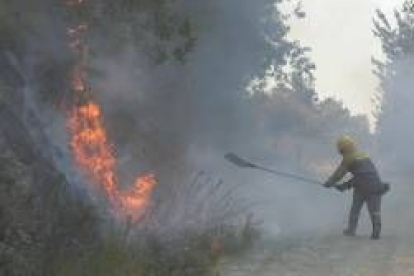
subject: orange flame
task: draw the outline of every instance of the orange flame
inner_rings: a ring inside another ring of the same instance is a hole
[[[150,173],[137,178],[134,185],[132,189],[121,194],[122,205],[128,210],[128,215],[132,217],[133,219],[137,219],[141,217],[148,206],[149,202],[148,198],[156,184],[157,184],[155,175]]]
[[[154,174],[148,174],[138,177],[130,190],[126,191],[121,191],[116,173],[116,161],[113,150],[113,146],[108,139],[106,131],[103,122],[101,109],[97,102],[92,99],[87,99],[82,102],[78,105],[73,106],[69,113],[67,124],[71,135],[70,144],[76,163],[89,179],[99,187],[105,194],[114,209],[122,216],[128,216],[134,219],[138,219],[143,215],[149,204],[152,191],[157,182]],[[84,64],[87,51],[87,46],[82,42],[82,37],[89,27],[85,24],[81,24],[77,26],[68,28],[67,33],[69,40],[69,47],[78,55],[78,59],[73,69],[72,78],[72,88],[75,93],[78,100],[86,99],[91,93],[86,83],[87,76]],[[83,4],[86,0],[71,0],[66,3],[70,6],[77,6]]]

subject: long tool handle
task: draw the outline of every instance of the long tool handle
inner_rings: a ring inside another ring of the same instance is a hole
[[[285,172],[283,172],[259,166],[256,166],[252,168],[254,168],[274,174],[280,176],[294,179],[302,181],[308,183],[318,185],[323,185],[323,183],[319,181],[298,175]]]
[[[286,172],[279,171],[277,170],[271,169],[257,165],[251,162],[241,158],[235,154],[233,153],[229,153],[225,155],[225,159],[226,159],[233,164],[239,167],[244,168],[248,168],[261,170],[270,173],[280,176],[294,179],[302,181],[308,183],[318,185],[322,185],[323,183],[319,181],[302,176]]]

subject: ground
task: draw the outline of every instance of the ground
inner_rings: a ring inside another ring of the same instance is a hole
[[[405,188],[398,188],[398,195],[388,195],[383,208],[384,224],[383,238],[379,241],[370,241],[369,236],[370,228],[363,224],[357,237],[345,237],[341,235],[340,225],[335,229],[331,229],[325,233],[311,234],[306,238],[293,238],[289,241],[285,238],[277,238],[269,239],[258,244],[252,251],[241,257],[223,261],[220,271],[221,276],[275,276],[379,276],[414,276],[414,214],[410,196],[414,190],[407,185]],[[361,218],[367,220],[366,215]]]

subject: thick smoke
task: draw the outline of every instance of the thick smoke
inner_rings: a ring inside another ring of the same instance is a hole
[[[376,20],[376,24],[375,33],[381,41],[386,58],[384,62],[376,61],[377,74],[381,81],[381,85],[379,88],[379,95],[382,101],[379,109],[378,140],[379,152],[383,154],[385,160],[384,165],[394,175],[399,173],[406,174],[410,172],[414,161],[412,155],[408,149],[414,136],[409,121],[413,114],[412,109],[414,103],[412,95],[412,82],[414,60],[413,55],[413,5],[412,1],[406,1],[402,8],[396,12],[394,18],[388,17],[383,13],[379,11]]]
[[[138,13],[128,23],[137,23],[137,28],[127,28],[122,24],[111,25],[106,22],[104,3],[95,13],[90,28],[90,44],[92,53],[88,59],[93,93],[102,106],[109,135],[114,142],[122,183],[131,183],[131,179],[139,172],[155,171],[160,179],[158,202],[170,197],[171,187],[185,187],[176,183],[191,183],[191,173],[203,170],[212,180],[205,181],[214,183],[221,178],[225,186],[239,185],[239,192],[250,202],[254,202],[257,219],[264,219],[264,227],[274,232],[279,229],[284,233],[318,231],[336,227],[342,220],[345,197],[317,187],[252,171],[242,171],[228,164],[222,156],[230,150],[262,164],[324,180],[339,160],[334,147],[334,139],[343,132],[356,133],[361,142],[369,136],[365,118],[352,117],[339,103],[332,101],[316,102],[312,75],[314,66],[298,42],[291,41],[286,37],[289,30],[277,5],[282,1],[265,0],[255,1],[247,0],[209,1],[175,1],[168,9],[181,22],[189,21],[191,33],[185,28],[184,34],[164,40],[155,34],[155,29],[139,26],[153,15],[149,9]],[[64,58],[42,53],[41,57],[50,57],[64,73],[70,63],[65,54],[66,46],[62,45],[64,28],[57,28],[49,33],[53,38],[34,43],[39,48],[52,41]],[[149,46],[175,47],[184,38],[194,43],[185,54],[161,61],[148,51]],[[64,149],[68,141],[62,135],[63,118],[50,115],[59,111],[38,112],[48,126],[51,139]],[[248,88],[255,79],[263,80],[267,77],[274,78],[277,85],[273,91],[264,91],[258,86],[252,95]],[[62,90],[56,98],[69,97],[69,83],[62,80],[58,87],[48,88],[38,84],[38,92]],[[182,204],[174,205],[172,210],[180,212],[188,207],[183,199]],[[45,75],[35,79],[42,84],[46,83]],[[177,224],[175,218],[183,219],[180,213],[171,219]],[[120,41],[121,30],[126,39]],[[64,150],[63,155],[70,155]]]
[[[182,1],[174,7],[193,24],[196,40],[194,49],[187,55],[184,63],[172,61],[156,65],[142,53],[131,47],[125,51],[111,56],[98,56],[93,63],[94,68],[102,74],[95,79],[96,95],[103,104],[109,128],[117,144],[118,154],[123,158],[126,174],[132,167],[158,170],[162,176],[164,185],[172,185],[173,181],[188,181],[188,173],[178,174],[190,170],[204,170],[214,178],[222,178],[225,184],[238,184],[240,193],[250,202],[254,202],[257,218],[265,221],[264,226],[274,232],[280,229],[284,233],[319,231],[341,223],[345,202],[344,197],[316,186],[279,178],[253,171],[242,171],[227,163],[222,156],[229,151],[234,151],[268,166],[315,177],[323,181],[339,160],[334,145],[335,138],[344,132],[355,134],[363,142],[368,135],[366,119],[352,117],[340,104],[330,100],[320,103],[314,101],[315,94],[310,79],[305,72],[307,67],[312,68],[310,61],[299,51],[300,47],[286,38],[288,30],[274,1]],[[257,92],[251,96],[247,89],[253,79],[264,78],[268,69],[272,67],[277,71],[275,78],[293,57],[296,51],[301,58],[303,75],[298,74],[296,79],[276,79],[289,85],[277,86],[272,93]]]
[[[414,57],[410,55],[394,62],[386,71],[396,73],[391,80],[387,81],[384,88],[386,89],[383,100],[383,107],[381,111],[379,126],[379,135],[381,151],[403,170],[410,170],[414,160],[412,154],[407,149],[414,137],[413,128],[409,127],[410,123],[406,120],[413,117],[413,112],[414,100],[412,96],[412,80],[414,64]]]

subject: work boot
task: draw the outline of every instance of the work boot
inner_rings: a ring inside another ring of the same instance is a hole
[[[344,230],[343,233],[345,236],[353,237],[356,236],[355,230],[353,230],[348,228]]]
[[[373,229],[371,237],[372,240],[378,240],[380,239],[381,227],[381,223],[380,223],[376,222],[378,223],[373,223]]]
[[[372,240],[380,240],[380,234],[378,233],[373,233],[370,238]]]
[[[343,232],[344,235],[347,236],[351,237],[356,236],[356,231],[358,223],[358,215],[355,215],[351,213],[348,226]]]

